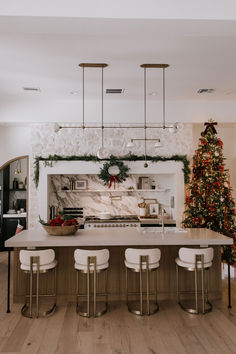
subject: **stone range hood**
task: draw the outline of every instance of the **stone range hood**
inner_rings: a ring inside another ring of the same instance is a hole
[[[49,183],[51,175],[95,175],[99,174],[100,170],[104,163],[103,161],[99,162],[75,161],[63,161],[53,162],[53,166],[44,166],[44,162],[42,160],[40,163],[39,194],[39,214],[43,220],[47,220],[49,217],[49,194],[50,192]],[[142,176],[149,175],[172,175],[173,186],[171,186],[172,194],[174,197],[174,209],[177,227],[181,227],[181,222],[183,218],[184,206],[184,175],[182,170],[183,166],[182,162],[168,161],[162,162],[154,162],[148,161],[148,168],[144,168],[144,161],[125,161],[125,163],[130,168],[129,173],[131,175],[138,175]]]

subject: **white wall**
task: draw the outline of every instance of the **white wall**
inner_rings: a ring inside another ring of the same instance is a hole
[[[31,148],[30,144],[30,140],[31,132],[30,127],[24,126],[0,126],[0,167],[5,163],[10,160],[14,158],[19,156],[30,155]]]
[[[233,192],[232,194],[235,202],[236,202],[236,123],[232,124],[221,124],[217,125],[216,129],[219,136],[223,142],[223,155],[226,159],[225,163],[227,168],[229,169],[230,175],[230,181]],[[193,146],[195,150],[197,148],[201,132],[205,130],[203,124],[193,124]]]

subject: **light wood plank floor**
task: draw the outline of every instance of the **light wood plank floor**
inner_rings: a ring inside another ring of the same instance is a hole
[[[123,303],[115,303],[110,306],[110,311],[102,317],[94,319],[86,319],[78,316],[75,311],[75,303],[69,303],[59,307],[53,316],[48,318],[30,319],[25,318],[20,315],[21,304],[12,304],[10,315],[6,313],[7,253],[0,253],[0,354],[8,353],[15,354],[55,354],[93,354],[97,353],[106,354],[142,354],[189,353],[193,354],[210,353],[217,353],[221,354],[236,353],[236,280],[232,281],[232,302],[234,306],[230,314],[227,308],[227,294],[225,286],[223,300],[213,302],[214,307],[213,312],[206,315],[190,315],[180,309],[175,302],[166,301],[160,302],[160,312],[150,317],[140,317],[130,314]]]

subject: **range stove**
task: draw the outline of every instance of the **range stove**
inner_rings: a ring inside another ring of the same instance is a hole
[[[140,227],[140,222],[139,218],[135,215],[115,215],[108,219],[101,219],[95,216],[89,216],[85,217],[84,227],[85,229],[100,228],[129,228]]]

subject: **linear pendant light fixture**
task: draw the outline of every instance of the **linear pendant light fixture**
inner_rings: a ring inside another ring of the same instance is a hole
[[[169,132],[174,133],[183,129],[183,125],[180,123],[168,124],[167,126],[165,119],[165,69],[170,66],[167,64],[144,64],[140,65],[144,70],[144,125],[132,125],[120,126],[120,124],[104,125],[104,112],[103,108],[104,94],[103,69],[108,66],[108,64],[102,63],[80,63],[79,66],[83,69],[82,76],[82,124],[70,125],[60,125],[57,123],[54,124],[54,132],[56,133],[63,129],[69,129],[73,128],[78,129],[90,129],[88,128],[97,129],[101,129],[102,134],[101,137],[101,145],[97,153],[97,157],[101,159],[107,157],[108,151],[104,147],[104,129],[144,129],[144,138],[142,139],[133,138],[128,142],[127,147],[131,148],[135,146],[134,141],[144,141],[145,151],[145,167],[149,167],[146,161],[147,141],[155,141],[154,145],[156,148],[162,146],[161,142],[159,138],[153,139],[147,138],[147,128],[156,129],[164,129],[168,128]],[[101,86],[102,93],[101,95],[102,107],[102,111],[101,113],[102,117],[100,126],[96,125],[85,125],[85,68],[100,68],[102,73]],[[148,125],[146,121],[147,93],[147,77],[146,73],[147,69],[162,69],[163,71],[162,81],[163,85],[162,108],[162,124]]]
[[[162,94],[163,92],[162,99],[162,124],[158,126],[155,126],[155,128],[165,129],[168,128],[170,132],[175,132],[178,130],[182,130],[182,126],[180,123],[176,123],[173,125],[168,125],[166,124],[165,115],[165,69],[170,66],[167,64],[144,64],[140,65],[144,70],[144,127],[143,125],[144,133],[144,138],[133,138],[128,142],[127,147],[131,148],[135,146],[134,141],[144,141],[144,152],[145,160],[144,167],[147,168],[148,166],[146,158],[147,152],[147,141],[155,141],[154,147],[157,148],[162,147],[162,144],[159,138],[155,139],[153,139],[147,138],[147,128],[150,128],[147,125],[147,77],[146,73],[147,69],[162,69]]]

